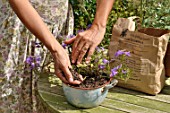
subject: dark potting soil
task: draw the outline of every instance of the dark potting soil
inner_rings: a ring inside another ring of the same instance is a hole
[[[82,76],[84,79],[81,84],[76,85],[72,84],[69,84],[70,86],[80,88],[96,88],[101,86],[107,83],[110,79],[106,77],[108,76],[104,75],[101,76],[97,75],[96,76],[94,75],[86,75],[82,74]],[[78,78],[78,73],[76,71],[72,70],[71,71],[74,78],[74,80],[78,80],[81,81],[79,77]]]

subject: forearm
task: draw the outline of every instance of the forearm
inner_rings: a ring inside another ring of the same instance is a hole
[[[53,36],[51,32],[50,32],[45,24],[42,20],[38,13],[36,11],[29,2],[28,0],[9,0],[9,2],[11,6],[17,15],[23,23],[37,38],[52,52],[57,51],[58,47],[60,47],[59,43],[56,40]]]
[[[107,20],[110,12],[112,8],[114,1],[115,0],[96,0],[97,4],[97,7],[94,22],[93,20],[93,24],[97,25],[99,27],[106,27]]]

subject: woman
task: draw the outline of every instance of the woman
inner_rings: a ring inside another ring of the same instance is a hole
[[[33,58],[39,56],[44,62],[45,54],[41,49],[34,47],[39,43],[38,39],[44,44],[51,53],[54,59],[55,67],[55,74],[64,82],[74,84],[78,84],[81,82],[73,80],[72,76],[69,70],[71,68],[70,61],[68,56],[62,47],[55,38],[61,35],[67,35],[72,34],[73,24],[72,10],[67,0],[0,0],[0,51],[1,49],[0,56],[0,93],[1,97],[0,104],[0,112],[5,113],[5,112],[24,113],[40,112],[41,113],[48,113],[49,111],[42,107],[41,101],[37,101],[36,92],[36,81],[38,77],[25,67],[25,62],[29,63],[31,59],[27,59],[28,56],[34,56]],[[67,43],[74,43],[72,58],[74,64],[76,60],[80,63],[82,59],[88,48],[90,50],[86,61],[90,61],[90,57],[93,52],[95,47],[100,43],[103,38],[105,32],[105,28],[107,17],[111,9],[114,0],[108,0],[104,2],[101,0],[97,0],[99,1],[97,10],[95,20],[91,28],[87,31],[83,32],[72,39],[67,41]],[[75,53],[79,50],[83,52]],[[41,66],[43,63],[41,61]],[[64,73],[65,77],[62,74]],[[97,42],[96,44],[93,42]]]
[[[6,0],[0,0],[0,51],[0,74],[1,80],[0,84],[1,89],[0,92],[1,96],[0,105],[0,112],[3,113],[7,112],[26,113],[38,112],[43,113],[42,106],[38,102],[35,96],[36,82],[37,76],[36,76],[30,72],[24,70],[26,58],[29,56],[41,56],[41,59],[44,59],[43,51],[38,48],[34,48],[34,45],[40,42],[37,41],[38,38],[48,49],[51,52],[55,62],[55,71],[57,76],[63,81],[67,83],[71,83],[75,84],[80,81],[74,81],[71,74],[69,70],[71,67],[69,58],[66,52],[58,42],[55,37],[59,35],[67,35],[72,34],[73,26],[73,21],[72,10],[67,0]],[[66,78],[62,76],[62,71],[66,76]],[[39,106],[39,108],[36,107]]]

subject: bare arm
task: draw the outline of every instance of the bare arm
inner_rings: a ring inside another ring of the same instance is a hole
[[[94,22],[93,20],[93,24],[95,24],[102,27],[106,27],[107,20],[110,12],[112,8],[114,1],[115,0],[96,0],[97,4],[97,7]]]
[[[9,2],[11,6],[17,15],[27,28],[38,38],[43,42],[43,43],[49,50],[54,52],[55,51],[60,48],[59,44],[48,29],[46,25],[44,23],[39,15],[29,2],[28,0],[9,0]]]
[[[74,81],[71,73],[69,69],[69,67],[71,67],[70,61],[68,56],[66,52],[58,42],[49,30],[37,12],[32,6],[29,1],[30,0],[9,0],[9,2],[11,6],[17,15],[26,27],[42,42],[51,52],[53,56],[55,65],[55,72],[58,77],[63,81],[67,83],[71,83],[76,84],[81,82]],[[64,76],[63,74],[62,72],[64,72]],[[64,77],[65,75],[66,77],[66,78]]]

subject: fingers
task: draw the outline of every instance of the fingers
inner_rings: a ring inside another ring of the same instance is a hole
[[[71,73],[69,69],[70,68],[64,68],[62,69],[67,80],[71,83],[73,82],[73,78]]]
[[[73,80],[72,72],[71,74],[70,68],[72,68],[68,55],[64,52],[60,54],[52,54],[54,55],[54,59],[55,73],[64,83],[75,84],[79,84],[83,81]]]
[[[61,70],[59,69],[58,68],[55,72],[55,73],[64,83],[68,83],[68,82],[64,76]]]
[[[71,44],[75,41],[76,37],[74,37],[70,39],[65,41],[64,43],[68,45],[69,44]]]
[[[73,80],[73,77],[69,69],[70,68],[64,68],[63,71],[67,80],[70,84],[79,84],[83,81]]]
[[[81,81],[75,80],[70,84],[81,84],[83,82]]]
[[[96,46],[92,46],[88,52],[87,58],[86,59],[86,63],[89,63],[91,59],[92,54],[94,53],[95,49]]]
[[[77,48],[77,43],[78,42],[74,42],[76,43],[73,47],[72,58],[72,63],[75,63],[76,62],[79,55],[81,51],[82,47],[83,47],[85,42],[83,41],[81,41],[78,46]]]
[[[71,52],[75,51],[75,49],[79,43],[80,39],[79,37],[81,37],[79,35],[75,37],[77,39],[74,40],[73,47],[72,46],[73,51]]]
[[[82,60],[89,48],[89,45],[87,44],[85,44],[83,48],[82,46],[82,48],[79,55],[77,62],[77,64],[79,64],[83,61]]]
[[[78,78],[82,81],[81,82],[84,80],[81,74],[78,74]]]
[[[78,65],[79,64],[83,61],[82,60],[84,57],[90,46],[91,44],[92,46],[93,41],[92,43],[91,36],[90,38],[88,33],[88,35],[84,32],[82,33],[80,33],[77,35],[72,48],[72,56],[71,54],[72,58],[71,56],[72,60],[72,63],[76,63],[76,61]],[[91,35],[92,36],[95,34]]]
[[[77,76],[80,78],[80,82],[79,80],[73,80],[72,74],[71,73],[69,69],[70,68],[64,68],[63,71],[59,69],[56,69],[55,74],[65,83],[75,84],[79,84],[82,83],[83,79],[84,78],[80,75]]]
[[[68,62],[68,68],[71,69],[72,69],[72,67],[69,56],[67,56]]]

